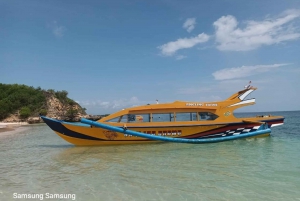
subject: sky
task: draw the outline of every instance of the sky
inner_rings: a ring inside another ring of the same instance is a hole
[[[65,90],[69,92],[68,96],[87,109],[87,114],[101,114],[112,113],[127,107],[154,103],[157,99],[160,103],[178,101],[219,101],[225,99],[241,89],[251,81],[251,85],[258,88],[250,97],[256,99],[256,104],[238,110],[237,112],[251,112],[300,110],[300,0],[269,0],[259,1],[237,0],[187,0],[125,0],[88,0],[84,1],[72,0],[25,0],[0,0],[0,83],[11,84],[23,84],[44,89]]]

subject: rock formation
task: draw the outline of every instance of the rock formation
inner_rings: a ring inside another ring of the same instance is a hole
[[[80,117],[86,118],[93,119],[93,116],[89,115],[86,114],[85,109],[82,108],[79,104],[72,100],[63,102],[56,98],[54,94],[50,92],[45,91],[44,93],[46,98],[46,102],[44,106],[46,112],[47,112],[46,116],[52,118],[59,120],[72,121],[80,121]],[[25,119],[21,119],[19,114],[19,110],[13,114],[9,115],[8,117],[3,120],[3,122],[19,122],[26,121],[29,123],[36,123],[43,122],[39,116],[38,114],[34,115],[31,116]]]

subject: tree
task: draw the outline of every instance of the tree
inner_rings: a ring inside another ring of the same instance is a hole
[[[73,119],[78,112],[78,110],[74,109],[72,109],[72,108],[68,110],[66,114],[66,116],[70,118],[71,119]]]
[[[55,92],[55,94],[56,98],[60,100],[62,103],[66,103],[68,100],[67,101],[68,97],[67,99],[68,92],[65,90],[61,90],[63,91],[59,91]]]
[[[22,107],[20,110],[20,117],[23,119],[28,118],[30,116],[31,112],[29,108],[30,107]]]
[[[46,116],[47,114],[47,110],[43,109],[41,109],[39,114],[43,116]]]

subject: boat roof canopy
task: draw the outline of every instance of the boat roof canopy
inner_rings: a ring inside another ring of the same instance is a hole
[[[171,103],[171,104],[166,105],[168,104],[154,105],[156,104],[151,105],[141,106],[134,108],[129,108],[128,111],[131,112],[135,112],[148,110],[153,111],[157,110],[161,110],[182,109],[190,109],[207,110],[216,110],[216,108],[206,107],[192,106],[188,107],[184,105],[175,105]]]

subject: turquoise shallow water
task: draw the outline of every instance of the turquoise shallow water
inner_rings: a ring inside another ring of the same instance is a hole
[[[103,147],[74,147],[63,140],[45,125],[34,125],[21,128],[18,132],[6,133],[0,133],[0,200],[41,200],[39,199],[15,199],[13,194],[44,194],[43,200],[58,200],[45,198],[46,193],[55,194],[75,194],[77,200],[221,200],[273,200],[300,200],[300,112],[274,112],[270,114],[286,116],[285,125],[272,128],[272,133],[270,137],[255,139],[247,139],[211,144],[185,144],[163,143],[144,145],[113,146]],[[237,116],[252,116],[260,113],[253,114],[237,114]]]

